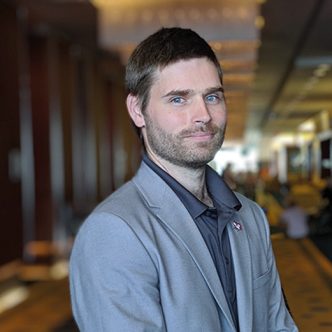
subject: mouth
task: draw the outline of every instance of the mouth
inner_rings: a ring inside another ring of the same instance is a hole
[[[191,139],[197,141],[208,141],[212,139],[215,135],[215,133],[210,131],[206,132],[198,131],[200,132],[194,132],[190,134],[185,135],[184,138]]]

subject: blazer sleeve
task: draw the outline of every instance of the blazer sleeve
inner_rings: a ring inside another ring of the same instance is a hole
[[[86,221],[81,228],[75,241],[70,260],[70,286],[73,314],[80,331],[85,331],[148,332],[161,332],[166,330],[159,294],[157,269],[145,247],[126,222],[118,217],[105,212],[99,213],[94,212]]]

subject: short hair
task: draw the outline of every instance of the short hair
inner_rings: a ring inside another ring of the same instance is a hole
[[[221,82],[222,82],[222,70],[219,62],[214,52],[207,42],[195,32],[190,29],[186,29],[178,27],[162,28],[142,41],[135,49],[129,59],[126,69],[126,86],[128,93],[138,97],[139,102],[142,112],[144,112],[149,101],[151,87],[154,81],[154,75],[157,69],[162,69],[171,64],[181,60],[188,60],[196,58],[207,58],[215,65]]]

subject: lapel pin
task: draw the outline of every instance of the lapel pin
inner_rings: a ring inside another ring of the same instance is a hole
[[[233,221],[232,224],[233,224],[233,228],[238,231],[242,230],[242,228],[241,224],[235,221]]]

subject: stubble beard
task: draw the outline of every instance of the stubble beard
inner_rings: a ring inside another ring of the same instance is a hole
[[[217,151],[221,148],[224,138],[225,130],[225,126],[219,127],[212,124],[205,125],[198,128],[184,130],[176,134],[171,134],[166,132],[161,128],[153,123],[147,115],[145,118],[146,134],[148,144],[154,154],[175,165],[180,166],[185,168],[196,169],[203,167],[214,158]],[[214,135],[213,139],[208,142],[196,142],[192,144],[185,144],[186,137],[197,132],[206,132],[213,133]]]

